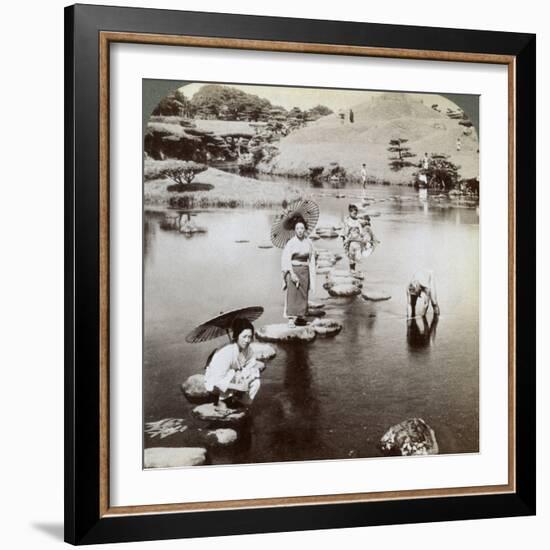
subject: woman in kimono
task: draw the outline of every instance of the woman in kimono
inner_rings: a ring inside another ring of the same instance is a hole
[[[315,256],[312,242],[306,235],[307,224],[302,218],[297,217],[294,226],[294,236],[288,241],[283,250],[281,264],[283,280],[283,288],[286,292],[284,315],[288,320],[289,328],[295,328],[296,325],[303,326],[307,324],[306,317],[308,313],[308,296],[310,291],[314,291],[315,277]]]
[[[257,360],[250,345],[254,336],[254,326],[246,319],[236,319],[232,325],[233,342],[223,347],[215,352],[206,368],[205,377],[205,386],[207,390],[218,395],[218,408],[223,409],[227,408],[225,401],[231,398],[245,405],[250,405],[254,399],[260,387],[260,372],[264,364]]]

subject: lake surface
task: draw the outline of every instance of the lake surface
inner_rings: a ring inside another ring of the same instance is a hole
[[[380,216],[372,218],[372,229],[381,243],[362,266],[366,285],[388,292],[393,298],[383,302],[367,302],[360,296],[352,300],[329,300],[319,275],[314,300],[327,300],[327,315],[343,322],[343,331],[334,338],[317,338],[312,344],[274,345],[277,355],[262,374],[262,387],[253,405],[250,423],[241,430],[239,443],[231,448],[209,452],[211,464],[379,457],[378,442],[389,427],[410,417],[421,417],[435,430],[441,453],[479,452],[479,227],[476,209],[460,207],[447,199],[422,200],[413,188],[371,185],[366,191],[373,199],[367,210]],[[224,311],[251,305],[262,305],[266,310],[255,326],[283,321],[283,294],[281,290],[280,248],[258,248],[267,243],[275,210],[213,210],[193,212],[193,221],[209,231],[191,237],[159,227],[165,212],[146,210],[144,218],[144,423],[172,417],[185,419],[189,430],[161,439],[144,435],[145,447],[203,445],[201,437],[208,425],[191,417],[192,406],[184,397],[179,386],[192,374],[202,373],[208,353],[227,342],[227,337],[199,344],[187,344],[184,337],[197,325]],[[431,317],[407,326],[405,288],[413,272],[424,267],[435,270],[441,314],[436,324]],[[348,203],[359,200],[360,189],[308,189],[322,211],[319,225],[339,224],[347,212]],[[340,239],[314,241],[316,247],[343,253]],[[336,267],[348,268],[346,258]]]

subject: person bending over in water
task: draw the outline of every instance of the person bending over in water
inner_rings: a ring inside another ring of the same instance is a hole
[[[263,363],[257,361],[250,345],[254,336],[254,328],[251,322],[246,319],[236,319],[232,327],[233,343],[225,346],[215,352],[206,368],[205,377],[205,386],[208,391],[215,393],[218,397],[217,407],[222,410],[227,408],[226,400],[233,399],[245,405],[250,405],[255,397],[260,387],[260,373]]]
[[[440,316],[440,309],[438,303],[435,279],[433,271],[427,270],[423,270],[415,273],[407,287],[406,293],[407,299],[407,318],[412,318],[418,316],[423,317],[426,315],[428,308],[431,302],[434,315]]]

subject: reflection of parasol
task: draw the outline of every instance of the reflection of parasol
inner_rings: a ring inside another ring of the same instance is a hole
[[[194,329],[186,336],[185,340],[190,343],[198,343],[210,340],[226,334],[230,336],[229,330],[231,329],[233,322],[237,319],[246,319],[252,323],[262,315],[264,308],[260,306],[252,306],[231,311],[224,313],[201,324]]]
[[[308,199],[296,201],[290,204],[274,222],[271,229],[271,240],[274,245],[282,249],[294,234],[294,226],[297,220],[302,219],[305,221],[307,231],[311,232],[317,223],[319,216],[319,208],[316,203]]]

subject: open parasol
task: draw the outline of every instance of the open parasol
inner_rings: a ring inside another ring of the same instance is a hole
[[[311,232],[317,223],[319,216],[319,206],[311,200],[307,199],[303,199],[291,203],[277,218],[274,222],[271,229],[271,240],[273,244],[279,248],[283,248],[294,234],[294,225],[299,219],[303,219],[306,225],[306,231]]]
[[[185,340],[189,343],[198,343],[210,340],[226,334],[230,336],[229,332],[233,324],[236,319],[246,319],[251,322],[255,321],[262,315],[264,308],[260,306],[251,306],[226,312],[205,322],[195,328],[186,336]]]

